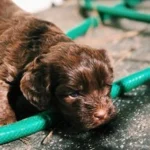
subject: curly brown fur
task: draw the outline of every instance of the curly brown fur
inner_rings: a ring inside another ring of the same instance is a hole
[[[110,120],[115,115],[115,108],[110,98],[110,94],[111,84],[113,80],[113,70],[111,66],[109,58],[105,50],[99,50],[76,44],[70,39],[56,26],[52,23],[36,19],[31,15],[25,13],[8,0],[1,0],[0,9],[0,85],[0,125],[7,124],[16,120],[15,114],[10,105],[15,100],[9,98],[12,96],[8,94],[13,87],[18,88],[26,99],[40,110],[46,110],[52,105],[57,108],[57,110],[61,112],[67,120],[71,121],[74,126],[79,127],[79,129],[92,129]],[[18,94],[17,92],[12,95]]]

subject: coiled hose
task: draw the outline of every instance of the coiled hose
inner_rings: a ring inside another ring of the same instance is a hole
[[[23,137],[27,136],[44,129],[51,126],[56,123],[59,120],[60,116],[49,111],[47,111],[36,115],[22,120],[12,124],[7,125],[0,127],[0,144],[3,144],[17,139]],[[114,98],[120,95],[121,93],[130,91],[131,90],[143,84],[148,81],[150,81],[150,68],[147,68],[143,70],[123,78],[113,83],[112,89],[111,92],[111,97]]]

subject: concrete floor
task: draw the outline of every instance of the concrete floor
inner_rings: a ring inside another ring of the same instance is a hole
[[[81,149],[90,150],[121,150],[119,149],[128,150],[150,150],[150,83],[143,85],[120,98],[115,99],[115,103],[118,108],[118,115],[116,119],[107,125],[102,128],[87,132],[83,133],[74,134],[70,133],[65,124],[64,124],[54,132],[52,137],[48,144],[42,145],[41,143],[48,133],[47,131],[42,131],[28,137],[28,141],[24,142],[19,140],[0,146],[0,150],[49,150],[83,150]],[[150,25],[148,24],[134,21],[130,21],[126,19],[121,19],[117,21],[108,22],[107,25],[101,25],[95,29],[91,29],[86,35],[75,40],[78,43],[89,45],[93,47],[102,48],[107,49],[112,55],[114,62],[115,75],[115,79],[118,79],[122,77],[144,68],[150,66]],[[64,4],[64,6],[48,10],[35,15],[36,17],[47,20],[51,21],[56,24],[62,29],[66,31],[75,25],[81,22],[83,19],[78,13],[76,1],[70,0]],[[147,4],[141,7],[145,12],[149,12],[150,4],[146,2]],[[111,5],[118,1],[107,0],[101,2]],[[129,34],[132,35],[129,38]],[[135,51],[131,51],[132,48]],[[138,31],[145,30],[142,32]]]

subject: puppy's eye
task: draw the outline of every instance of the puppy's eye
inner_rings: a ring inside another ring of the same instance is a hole
[[[68,94],[68,96],[70,96],[74,98],[78,97],[79,95],[80,97],[80,92],[78,91],[74,91]]]

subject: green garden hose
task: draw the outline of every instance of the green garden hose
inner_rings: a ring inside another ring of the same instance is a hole
[[[48,111],[41,113],[23,120],[17,122],[12,124],[7,125],[0,127],[0,144],[3,144],[17,139],[22,137],[27,136],[44,129],[51,126],[52,124],[56,123],[59,119],[60,118],[59,115],[53,114]],[[143,70],[128,76],[121,79],[115,82],[114,83],[112,87],[111,96],[113,98],[114,98],[120,95],[121,93],[130,91],[131,90],[143,84],[148,81],[150,81],[150,68],[147,68]]]
[[[109,7],[97,4],[98,3],[91,2],[87,2],[85,3],[81,3],[81,7],[85,8],[83,9],[91,10],[95,10],[99,12],[101,16],[102,15],[105,15],[103,14],[107,15],[119,17],[124,18],[126,18],[138,21],[150,23],[150,15],[148,14],[140,13],[135,11],[135,10],[128,9],[125,7],[121,7],[124,5],[117,7]]]
[[[144,83],[148,81],[150,81],[150,68],[147,68],[143,70],[130,75],[119,80],[113,83],[112,89],[111,92],[111,96],[112,98],[116,98],[118,96],[122,93],[127,92],[133,89],[134,88],[138,87],[138,86],[143,84]]]
[[[140,3],[141,3],[142,0],[124,0],[125,5],[128,7],[133,7]]]
[[[53,125],[59,120],[59,116],[56,114],[54,114],[49,111],[44,111],[46,112],[43,112],[34,116],[27,118],[12,124],[7,125],[0,127],[0,144],[3,144],[17,139],[23,137],[27,136],[42,130],[52,126]]]
[[[89,17],[89,18],[84,20],[82,23],[67,31],[66,35],[72,39],[75,39],[80,36],[85,34],[90,28],[97,27],[98,26],[100,22],[100,18],[98,17]]]

